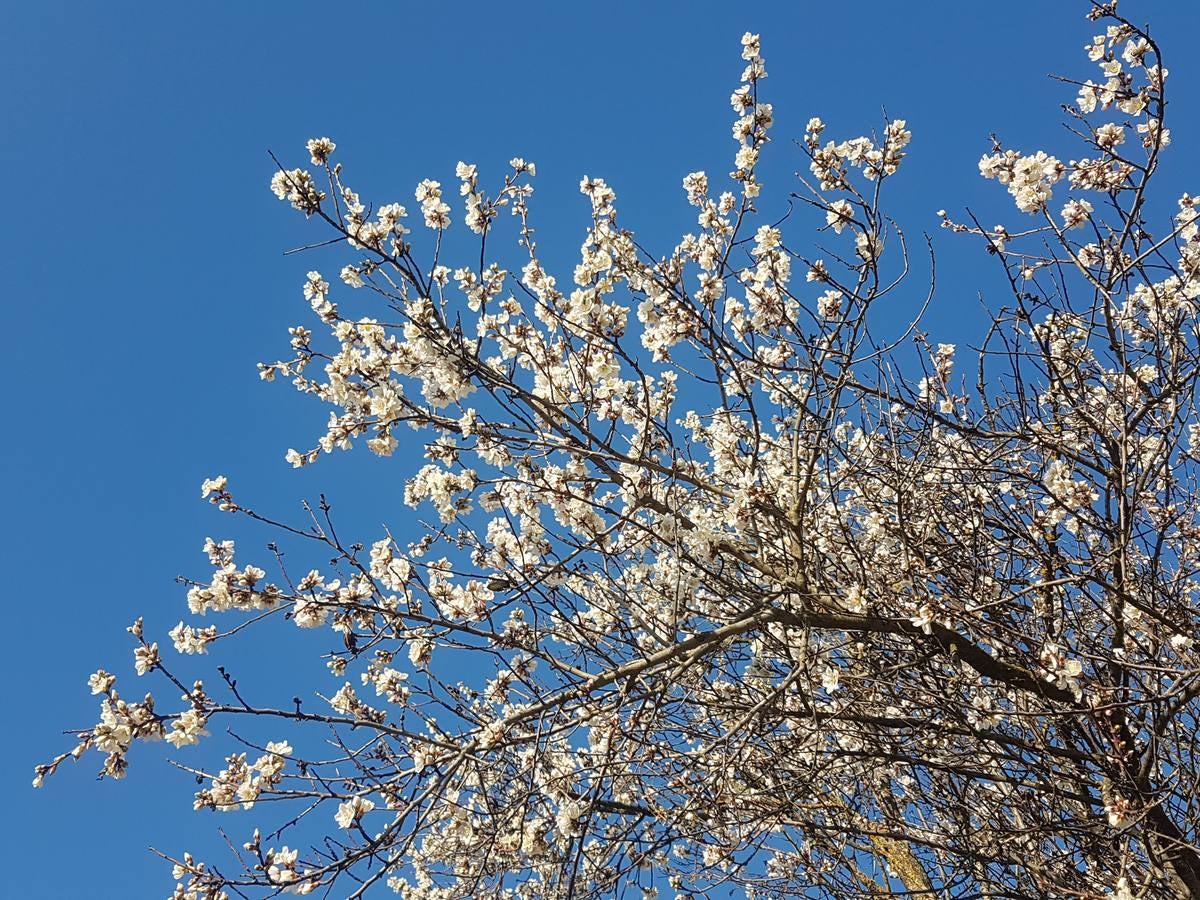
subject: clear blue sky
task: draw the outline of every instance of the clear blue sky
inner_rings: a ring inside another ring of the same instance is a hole
[[[3,212],[3,370],[11,405],[0,448],[5,504],[1,518],[10,635],[3,662],[10,705],[3,744],[3,898],[167,897],[170,872],[144,848],[209,850],[219,825],[244,834],[252,818],[191,814],[191,784],[164,764],[169,746],[136,747],[125,783],[94,782],[99,756],[63,772],[38,793],[29,788],[33,765],[70,746],[61,728],[90,726],[97,710],[85,678],[104,664],[134,693],[126,625],[141,612],[158,641],[186,610],[176,574],[203,575],[202,539],[230,535],[226,520],[198,499],[201,479],[223,471],[254,505],[286,514],[323,489],[369,539],[383,522],[403,533],[413,522],[400,497],[409,459],[380,461],[360,452],[296,474],[281,459],[288,446],[308,446],[327,413],[281,384],[260,384],[254,363],[286,353],[287,325],[309,321],[299,288],[306,270],[336,257],[283,257],[281,250],[324,236],[270,196],[270,148],[292,165],[306,164],[303,140],[329,134],[364,196],[406,202],[423,176],[451,184],[457,160],[477,161],[485,178],[516,154],[538,163],[536,206],[544,248],[566,261],[582,236],[587,209],[576,188],[582,174],[603,177],[616,188],[623,221],[660,249],[693,225],[679,182],[692,169],[727,172],[733,151],[727,98],[741,72],[738,39],[746,29],[762,32],[777,123],[767,161],[766,196],[782,196],[803,159],[790,144],[811,114],[825,118],[831,136],[852,137],[878,126],[882,107],[912,128],[911,158],[893,186],[891,209],[911,234],[934,229],[942,282],[927,328],[935,339],[968,343],[978,332],[977,292],[998,289],[993,263],[978,247],[936,230],[935,210],[977,207],[986,222],[1017,219],[1002,188],[980,181],[975,168],[993,130],[1014,147],[1072,154],[1056,110],[1073,92],[1045,78],[1050,71],[1087,78],[1085,3],[1019,0],[1000,8],[955,0],[903,4],[864,0],[842,15],[827,3],[644,3],[310,3],[105,4],[40,1],[7,5],[0,33]],[[1166,176],[1178,190],[1200,191],[1183,170],[1200,146],[1200,63],[1193,58],[1200,8],[1194,3],[1123,3],[1127,15],[1153,18],[1171,70],[1173,148]],[[244,681],[279,686],[300,657],[283,632],[275,657],[236,662]]]

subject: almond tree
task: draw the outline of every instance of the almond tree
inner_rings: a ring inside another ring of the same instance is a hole
[[[1012,290],[959,376],[954,347],[927,340],[928,322],[883,335],[868,326],[883,297],[914,297],[907,239],[881,205],[911,137],[903,120],[885,120],[878,135],[837,141],[813,118],[799,144],[808,166],[790,199],[822,217],[822,259],[788,237],[803,216],[772,222],[760,214],[758,164],[772,121],[758,36],[744,36],[742,82],[732,96],[737,157],[727,182],[694,172],[682,184],[698,220],[673,248],[646,248],[618,217],[614,190],[597,177],[580,182],[592,213],[572,277],[555,277],[539,255],[530,163],[519,159],[495,182],[460,162],[461,225],[436,181],[420,182],[413,215],[400,203],[367,204],[350,186],[329,138],[309,141],[310,168],[279,167],[271,189],[343,247],[340,286],[311,271],[303,289],[325,336],[294,326],[289,357],[260,368],[333,406],[325,435],[287,458],[298,468],[358,442],[406,467],[408,503],[435,511],[437,522],[352,540],[340,534],[324,498],[296,523],[250,509],[220,476],[202,486],[220,510],[261,523],[274,540],[263,567],[238,561],[232,541],[206,541],[212,575],[189,586],[191,621],[169,633],[176,652],[197,655],[219,641],[264,648],[293,627],[334,631],[324,655],[336,685],[322,701],[291,701],[292,685],[241,686],[230,674],[187,685],[138,620],[132,628],[137,674],[161,677],[171,703],[126,699],[103,669],[90,679],[102,713],[70,752],[38,768],[36,782],[92,749],[104,756],[103,775],[123,777],[135,740],[227,744],[223,763],[183,765],[202,781],[195,807],[245,813],[244,842],[228,860],[173,859],[177,900],[290,893],[359,897],[388,886],[405,898],[674,896],[1200,897],[1200,798],[1195,760],[1200,668],[1196,632],[1200,523],[1197,299],[1200,294],[1198,203],[1185,194],[1171,217],[1155,211],[1150,186],[1169,141],[1161,50],[1147,31],[1097,3],[1089,59],[1101,68],[1068,109],[1078,160],[993,146],[979,170],[1008,189],[1017,208],[1008,227],[940,213],[945,227],[989,248]],[[215,736],[245,718],[273,724],[281,740],[258,747]],[[280,546],[320,564],[302,578],[282,565]],[[316,735],[323,754],[293,749]]]

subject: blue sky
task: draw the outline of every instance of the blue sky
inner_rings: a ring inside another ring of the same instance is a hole
[[[850,138],[879,126],[882,111],[909,120],[912,155],[891,187],[890,209],[912,235],[932,230],[939,255],[939,291],[926,326],[933,339],[967,343],[980,332],[979,292],[999,292],[998,270],[978,246],[936,230],[935,210],[977,209],[985,222],[1017,219],[1001,187],[980,181],[975,166],[994,130],[1012,147],[1070,155],[1075,149],[1059,125],[1058,105],[1074,94],[1045,75],[1094,76],[1081,49],[1090,32],[1083,3],[1019,0],[1002,8],[947,0],[907,4],[863,0],[845,17],[818,3],[567,3],[315,4],[67,4],[43,0],[8,7],[0,33],[5,199],[0,235],[5,274],[3,369],[12,404],[0,457],[7,487],[0,531],[6,556],[10,641],[3,662],[11,704],[3,753],[5,897],[166,897],[170,872],[145,849],[213,848],[218,825],[240,835],[252,820],[190,813],[191,783],[164,765],[167,747],[137,748],[125,783],[94,782],[99,757],[65,771],[38,793],[29,788],[33,765],[70,746],[60,729],[90,726],[96,713],[86,676],[105,664],[134,692],[126,626],[139,613],[158,640],[186,611],[176,574],[203,575],[202,539],[229,534],[225,520],[199,500],[200,480],[223,471],[256,507],[288,514],[322,490],[371,539],[382,522],[403,533],[415,523],[400,499],[411,457],[381,461],[360,452],[296,473],[281,459],[288,446],[309,446],[327,413],[281,384],[260,384],[254,363],[286,353],[288,325],[310,321],[299,291],[305,272],[339,256],[282,256],[283,249],[324,237],[270,195],[271,148],[289,165],[305,165],[304,139],[329,134],[363,196],[411,203],[412,188],[424,176],[452,185],[457,160],[477,162],[485,179],[516,154],[537,162],[538,236],[549,256],[568,264],[586,225],[587,207],[576,186],[584,174],[603,177],[616,189],[623,222],[663,250],[695,223],[678,185],[689,170],[728,171],[733,152],[727,99],[740,74],[739,39],[745,30],[761,31],[777,119],[767,160],[765,196],[784,197],[803,159],[791,144],[812,114],[824,117],[831,137]],[[1168,56],[1174,141],[1164,178],[1176,191],[1200,189],[1184,169],[1200,138],[1200,64],[1189,58],[1200,17],[1196,4],[1122,4],[1135,20],[1149,14]],[[277,654],[238,662],[241,677],[285,692],[297,659],[293,634],[281,633]]]

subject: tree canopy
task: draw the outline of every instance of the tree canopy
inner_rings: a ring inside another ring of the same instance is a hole
[[[555,274],[539,251],[534,163],[518,158],[499,176],[458,163],[458,215],[441,183],[421,180],[413,207],[360,197],[330,138],[309,140],[305,165],[282,159],[269,187],[337,246],[339,277],[309,272],[303,288],[314,319],[291,328],[291,353],[259,369],[332,407],[326,431],[286,457],[299,468],[360,444],[402,467],[413,516],[376,535],[344,535],[324,496],[297,522],[257,510],[242,486],[216,475],[201,490],[223,512],[258,523],[271,542],[264,557],[247,563],[230,540],[206,540],[211,573],[188,583],[189,618],[168,635],[177,654],[203,654],[218,643],[320,654],[335,684],[318,703],[283,684],[242,685],[225,668],[191,684],[139,619],[132,627],[135,670],[163,686],[144,696],[104,669],[91,676],[101,715],[69,751],[37,768],[35,783],[94,750],[106,776],[123,777],[139,740],[202,747],[179,764],[197,778],[196,810],[254,810],[237,819],[228,859],[173,858],[177,900],[288,893],[359,897],[389,887],[408,900],[463,897],[729,896],[1200,897],[1199,649],[1195,646],[1200,568],[1200,303],[1200,200],[1157,197],[1151,187],[1170,140],[1162,53],[1151,33],[1096,2],[1089,77],[1067,78],[1075,159],[1011,149],[997,138],[978,168],[1013,197],[1008,226],[940,211],[964,247],[986,247],[1011,290],[969,350],[938,342],[920,312],[935,288],[929,240],[913,240],[887,215],[888,182],[903,165],[911,134],[901,118],[854,138],[814,117],[796,146],[805,159],[784,218],[764,216],[757,169],[774,121],[759,36],[743,36],[741,81],[731,98],[736,155],[727,177],[692,172],[681,185],[696,215],[674,247],[647,247],[619,216],[615,190],[595,176],[580,181],[591,211],[575,271]],[[895,297],[917,298],[911,323],[881,328],[871,310]],[[224,731],[252,719],[279,739],[260,743]]]

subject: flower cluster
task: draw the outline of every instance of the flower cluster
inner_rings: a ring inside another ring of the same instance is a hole
[[[1053,185],[1061,179],[1067,168],[1056,158],[1042,151],[1026,156],[1012,150],[983,156],[979,163],[979,171],[983,177],[996,180],[1007,187],[1019,210],[1028,213],[1035,213],[1044,210],[1050,198]]]
[[[238,808],[250,809],[264,792],[268,794],[281,782],[288,757],[293,753],[292,747],[286,742],[268,742],[263,753],[252,763],[248,763],[245,753],[229,756],[226,761],[227,767],[211,780],[211,786],[195,793],[195,808],[228,811]]]

